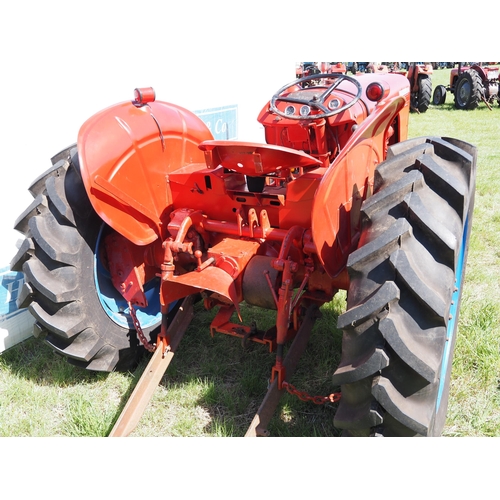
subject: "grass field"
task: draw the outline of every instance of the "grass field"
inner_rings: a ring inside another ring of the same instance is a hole
[[[452,383],[447,423],[444,434],[448,436],[500,436],[500,303],[499,299],[500,283],[500,177],[498,173],[500,162],[500,108],[496,103],[491,110],[482,102],[476,110],[470,111],[454,110],[453,95],[448,94],[445,106],[436,108],[432,106],[425,114],[411,116],[409,134],[413,136],[436,134],[459,138],[478,146],[478,166],[475,207],[464,290],[460,315],[459,332],[453,365]],[[447,84],[449,80],[449,70],[435,70],[433,77],[433,87],[438,84]]]
[[[499,299],[500,255],[500,108],[496,103],[490,111],[483,103],[474,111],[454,110],[452,95],[448,94],[447,103],[439,108],[431,106],[425,114],[411,114],[409,136],[434,135],[455,137],[477,145],[479,152],[476,202],[459,326],[459,334],[454,359],[448,417],[444,436],[500,436],[500,303]],[[138,436],[243,436],[266,392],[274,356],[257,344],[244,348],[233,338],[221,335],[211,338],[207,328],[213,314],[198,307],[194,318],[169,369],[133,435]],[[146,360],[132,373],[95,374],[85,372],[66,363],[41,342],[31,339],[0,355],[0,436],[107,436],[146,364]],[[332,303],[324,306],[322,319],[316,324],[307,350],[291,383],[313,395],[328,395],[332,390],[329,382],[339,360],[341,333],[335,327],[338,315],[344,308],[345,294],[339,294]],[[270,427],[272,436],[339,436],[339,431],[332,426],[336,404],[318,406],[285,394]],[[259,327],[273,324],[274,316],[246,306],[244,316],[254,319],[256,313]],[[448,81],[449,70],[435,70],[432,86]]]

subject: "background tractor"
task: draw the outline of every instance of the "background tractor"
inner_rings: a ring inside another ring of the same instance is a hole
[[[194,299],[216,313],[209,327],[211,335],[221,333],[260,344],[276,353],[270,388],[249,435],[266,435],[266,423],[279,395],[291,388],[290,379],[322,305],[329,303],[339,290],[347,290],[346,310],[337,321],[343,332],[341,359],[330,386],[341,394],[334,424],[350,436],[389,436],[440,435],[444,425],[475,192],[476,148],[460,140],[435,136],[407,140],[411,88],[407,77],[399,74],[365,74],[353,77],[342,74],[319,73],[303,77],[279,88],[257,116],[265,131],[265,143],[214,140],[207,126],[193,113],[177,105],[157,100],[152,88],[135,89],[134,99],[111,106],[89,118],[81,127],[76,143],[53,157],[51,166],[30,185],[33,202],[18,218],[14,226],[26,237],[10,266],[26,275],[18,304],[29,309],[35,319],[35,334],[72,363],[95,372],[130,369],[147,350],[153,353],[151,360],[171,359],[179,344],[178,332]],[[242,323],[240,308],[242,302],[275,312],[275,325],[266,331]]]
[[[447,91],[454,94],[454,102],[457,109],[471,110],[477,108],[480,102],[485,102],[487,106],[491,109],[491,105],[496,100],[500,106],[499,81],[499,67],[495,66],[478,64],[472,64],[469,66],[463,66],[462,63],[458,63],[457,67],[452,69],[450,73],[450,82],[449,86],[439,85],[435,88],[432,101],[434,105],[441,105],[445,103]]]
[[[420,113],[426,112],[430,104],[432,95],[432,78],[433,68],[431,63],[422,63],[412,62],[410,63],[405,63],[401,71],[406,74],[410,83],[411,95],[411,110]]]
[[[346,65],[341,62],[301,62],[296,64],[296,69],[295,74],[296,78],[311,76],[321,74],[330,74],[335,73],[344,74],[347,72]],[[316,78],[306,80],[303,84],[303,86],[315,86],[319,84],[320,80]]]
[[[341,62],[323,62],[319,63],[319,68],[322,74],[323,73],[337,73],[344,74],[348,71],[347,70],[345,63]]]
[[[316,62],[300,62],[296,67],[296,78],[308,77],[322,73]],[[310,86],[315,85],[320,82],[316,79],[307,79],[305,83],[306,86]],[[325,63],[319,63],[322,64],[327,64]]]
[[[421,113],[426,112],[431,102],[432,92],[432,81],[431,77],[433,72],[433,68],[431,63],[419,63],[384,62],[380,63],[366,63],[366,71],[370,73],[377,73],[381,74],[392,73],[399,73],[407,76],[410,83],[410,110],[416,112]],[[355,63],[359,65],[364,63]]]
[[[407,75],[410,83],[411,95],[411,109],[420,113],[426,112],[431,102],[432,90],[432,83],[431,76],[433,72],[432,64],[428,63],[415,63],[410,63]]]

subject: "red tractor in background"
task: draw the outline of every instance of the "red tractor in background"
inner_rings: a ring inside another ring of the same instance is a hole
[[[305,77],[309,77],[322,73],[316,62],[302,62],[296,65],[296,77],[297,79]],[[310,78],[305,81],[305,86],[311,86],[315,85],[320,82],[316,79]]]
[[[416,112],[421,113],[426,112],[430,104],[432,95],[432,82],[431,77],[433,70],[431,63],[419,63],[413,62],[410,63],[406,74],[410,83],[411,95],[411,109]]]
[[[347,71],[345,64],[341,62],[302,62],[296,64],[296,68],[295,75],[297,79],[303,77],[321,74],[330,74],[334,73],[345,74]],[[304,82],[304,86],[316,86],[320,83],[319,79],[313,79],[313,78]]]
[[[323,62],[319,63],[319,68],[322,74],[323,73],[329,73],[327,74],[335,73],[346,74],[347,70],[345,63],[341,62]]]
[[[447,91],[454,94],[454,104],[457,109],[470,110],[477,108],[480,102],[484,102],[491,110],[491,104],[496,100],[500,106],[499,79],[499,67],[480,63],[462,67],[462,63],[458,63],[457,67],[452,69],[450,73],[450,82],[449,86],[439,85],[435,88],[432,101],[434,105],[441,105],[445,103]]]
[[[318,310],[341,290],[347,290],[346,312],[339,317],[338,325],[343,331],[341,360],[331,382],[341,395],[334,422],[348,436],[389,436],[440,435],[445,421],[453,355],[474,200],[477,148],[460,140],[440,137],[407,138],[411,91],[407,77],[397,74],[346,75],[323,73],[303,77],[280,88],[264,106],[257,119],[264,126],[266,143],[215,140],[200,118],[178,105],[157,101],[153,89],[136,89],[134,99],[111,106],[90,118],[81,128],[76,143],[53,157],[52,166],[29,186],[34,201],[18,218],[14,226],[26,237],[10,267],[25,274],[25,284],[17,305],[29,308],[36,320],[34,333],[72,363],[90,370],[107,371],[131,368],[146,348],[158,359],[170,359],[178,345],[179,316],[198,298],[206,308],[218,310],[209,330],[264,344],[276,353],[268,401],[286,390],[297,360],[289,357],[304,349]],[[240,322],[241,302],[276,311],[275,327],[263,332]],[[268,407],[255,418],[248,435],[266,435]],[[309,86],[312,79],[321,80],[321,86]]]
[[[406,75],[410,83],[410,110],[419,113],[426,112],[430,104],[432,95],[432,83],[431,76],[433,72],[433,68],[431,63],[418,63],[414,62],[410,63],[386,62],[379,63],[369,63],[366,69],[367,72],[372,73],[384,74],[389,73],[397,73]]]

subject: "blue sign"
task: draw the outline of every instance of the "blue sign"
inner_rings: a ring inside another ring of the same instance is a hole
[[[0,269],[0,320],[3,320],[6,316],[10,316],[18,312],[16,302],[16,300],[22,287],[24,279],[23,273],[10,271],[8,267]]]
[[[221,107],[199,110],[194,112],[207,126],[216,140],[236,140],[238,136],[238,126],[237,105],[230,105]]]

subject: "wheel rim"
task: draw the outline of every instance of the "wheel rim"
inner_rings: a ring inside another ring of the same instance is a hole
[[[452,349],[454,342],[454,337],[456,334],[456,330],[459,308],[460,297],[463,280],[463,276],[465,255],[465,251],[467,243],[469,218],[467,217],[464,228],[463,236],[458,258],[455,285],[455,289],[453,295],[449,314],[451,318],[448,323],[446,340],[440,374],[440,380],[436,403],[436,414],[441,404],[444,391],[447,381],[447,372],[451,361]]]
[[[465,105],[467,102],[471,93],[471,87],[468,81],[464,79],[459,88],[458,95],[457,95],[459,102],[461,105]]]
[[[97,294],[102,307],[109,318],[118,325],[127,329],[132,329],[134,328],[127,302],[115,288],[111,280],[111,276],[109,272],[105,267],[101,259],[99,250],[105,227],[104,223],[99,230],[94,257],[94,280]],[[159,325],[161,321],[160,288],[160,282],[159,278],[155,278],[144,285],[144,291],[148,305],[146,308],[136,308],[136,314],[142,328],[145,329],[153,328]]]

